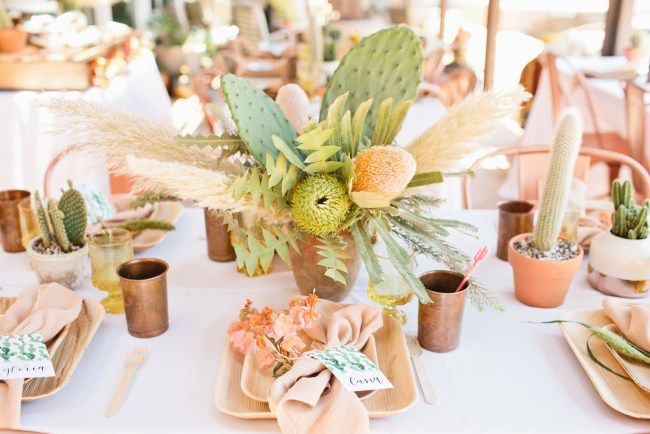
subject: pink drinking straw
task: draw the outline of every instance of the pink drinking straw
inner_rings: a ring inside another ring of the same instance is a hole
[[[477,267],[479,263],[486,259],[490,252],[489,248],[486,246],[477,251],[473,259],[473,261],[460,284],[454,292],[459,292],[469,280],[471,276]]]

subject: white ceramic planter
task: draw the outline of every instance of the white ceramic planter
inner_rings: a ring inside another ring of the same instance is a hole
[[[70,253],[53,255],[43,254],[36,252],[33,247],[35,243],[41,239],[40,235],[29,243],[27,251],[31,265],[40,284],[55,282],[60,284],[70,289],[77,289],[81,283],[84,277],[88,255],[88,246],[86,245],[80,249]]]
[[[600,234],[592,240],[589,255],[589,281],[592,286],[603,293],[620,297],[635,298],[644,297],[647,293],[650,276],[650,238],[641,240],[629,240],[613,235],[609,230]]]

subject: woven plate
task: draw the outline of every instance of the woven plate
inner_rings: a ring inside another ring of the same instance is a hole
[[[77,319],[70,324],[63,340],[59,343],[52,360],[57,377],[39,378],[34,378],[24,383],[23,392],[23,401],[36,400],[53,394],[60,390],[70,379],[78,363],[91,341],[103,318],[105,312],[101,304],[95,301],[84,299],[81,311]],[[14,302],[15,298],[0,298],[0,312],[3,312]]]
[[[601,397],[605,403],[614,409],[631,417],[643,419],[650,419],[650,395],[633,382],[619,377],[599,366],[588,356],[586,344],[591,333],[588,329],[578,324],[564,323],[559,325],[568,343]],[[590,325],[604,327],[612,322],[605,314],[602,309],[572,311],[563,316],[562,320],[583,322]],[[622,372],[623,368],[609,350],[606,344],[594,337],[589,340],[590,347],[595,357],[606,366],[618,372]]]

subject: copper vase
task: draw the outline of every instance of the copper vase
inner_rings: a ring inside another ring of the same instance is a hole
[[[418,311],[418,340],[423,348],[436,352],[447,352],[456,348],[459,342],[465,302],[467,283],[460,291],[455,292],[463,279],[463,274],[447,271],[431,271],[420,276],[420,279],[433,303],[424,304],[420,303]]]
[[[235,260],[236,256],[231,241],[227,225],[219,214],[205,207],[204,214],[207,243],[208,256],[212,261],[221,262],[229,262]]]
[[[321,298],[333,301],[342,301],[350,292],[358,276],[361,264],[361,260],[356,248],[353,237],[348,230],[338,235],[346,244],[344,251],[348,257],[342,260],[347,269],[347,273],[342,273],[346,280],[346,284],[340,283],[325,275],[326,268],[317,264],[325,258],[318,254],[320,244],[317,237],[310,235],[297,241],[299,251],[290,248],[290,265],[298,288],[303,295],[308,295],[314,291]]]
[[[4,251],[12,253],[26,251],[22,243],[22,234],[20,225],[19,208],[19,203],[24,199],[30,196],[30,192],[25,190],[6,190],[0,192],[0,237]]]
[[[533,232],[533,215],[532,211],[534,206],[532,203],[524,201],[509,201],[499,205],[499,215],[498,240],[496,256],[500,259],[506,261],[508,260],[508,244],[512,238],[523,233]]]
[[[169,325],[168,315],[167,284],[166,274],[168,269],[168,263],[162,260],[153,258],[142,258],[128,261],[119,266],[117,270],[120,280],[128,330],[131,335],[140,338],[148,338],[157,336],[165,332]]]

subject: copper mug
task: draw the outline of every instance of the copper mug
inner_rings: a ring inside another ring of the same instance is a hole
[[[533,211],[534,206],[532,203],[524,201],[509,201],[499,205],[499,215],[498,240],[496,256],[500,259],[506,261],[508,260],[508,245],[511,239],[516,236],[525,233],[533,232]]]
[[[459,344],[465,301],[465,294],[468,286],[467,282],[460,291],[455,292],[464,278],[462,274],[449,271],[432,271],[421,275],[420,279],[433,303],[424,304],[420,303],[418,310],[418,340],[421,346],[429,351],[440,352],[447,352],[456,348]]]
[[[30,192],[25,190],[6,190],[0,192],[0,237],[4,251],[12,253],[25,251],[22,242],[22,234],[20,226],[20,221],[18,205],[24,199],[30,196]]]
[[[153,258],[141,258],[128,261],[120,265],[117,270],[120,281],[125,310],[128,331],[133,336],[141,338],[148,338],[157,336],[165,332],[169,325],[168,315],[167,284],[166,274],[169,267],[166,261]]]
[[[207,243],[208,256],[212,261],[221,262],[229,262],[235,260],[236,256],[232,245],[228,227],[223,218],[217,213],[205,208],[204,213]]]

